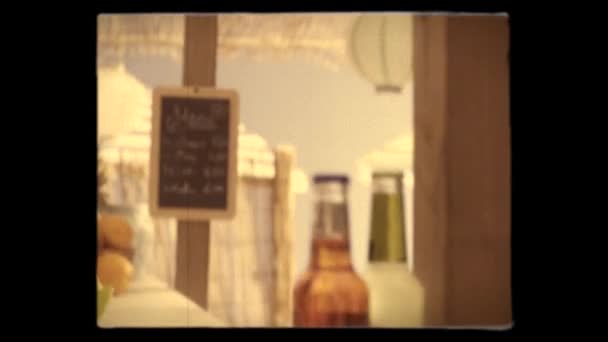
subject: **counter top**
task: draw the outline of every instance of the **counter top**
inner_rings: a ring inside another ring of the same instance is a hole
[[[102,328],[147,327],[222,327],[226,326],[221,321],[178,292],[156,278],[146,275],[133,283],[128,291],[121,295],[113,297],[108,304],[105,312],[98,321],[98,326]]]

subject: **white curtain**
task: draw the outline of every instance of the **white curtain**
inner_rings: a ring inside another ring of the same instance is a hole
[[[217,220],[211,222],[211,242],[208,295],[209,311],[231,326],[271,326],[275,283],[274,263],[273,224],[272,218],[273,208],[273,183],[269,180],[241,179],[238,184],[238,200],[236,217],[231,220]]]
[[[241,177],[238,182],[237,199],[237,213],[235,219],[211,221],[211,246],[209,274],[209,311],[233,327],[248,327],[291,326],[292,292],[294,276],[294,245],[293,204],[294,195],[293,182],[295,151],[289,146],[278,146],[275,150],[275,172],[273,178]]]
[[[249,326],[265,327],[290,324],[290,300],[293,271],[293,253],[292,196],[293,152],[290,148],[272,152],[261,137],[254,134],[246,134],[242,127],[239,142],[239,177],[237,192],[237,213],[232,220],[211,220],[208,310],[228,325],[240,327]],[[135,252],[134,265],[137,278],[145,274],[154,276],[171,287],[175,287],[177,226],[176,219],[150,217],[147,205],[147,192],[148,176],[147,149],[120,154],[123,158],[118,158],[115,148],[108,148],[100,152],[107,171],[108,181],[104,189],[108,195],[110,205],[129,209],[129,219],[135,232]],[[276,163],[279,171],[275,172],[274,155],[281,157]],[[285,155],[291,156],[287,163],[283,162]]]

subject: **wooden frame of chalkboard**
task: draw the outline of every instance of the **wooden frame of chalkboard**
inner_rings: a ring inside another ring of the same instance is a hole
[[[237,92],[230,90],[200,87],[162,87],[153,89],[152,139],[150,162],[149,207],[151,215],[157,217],[169,217],[185,220],[205,220],[217,218],[230,218],[234,216],[236,203],[238,129],[239,117],[239,102]]]

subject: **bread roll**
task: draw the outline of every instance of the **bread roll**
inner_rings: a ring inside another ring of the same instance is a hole
[[[125,218],[119,215],[113,214],[105,214],[101,216],[99,227],[101,228],[102,240],[104,244],[116,249],[127,251],[131,251],[133,247],[133,240],[134,238],[133,229]]]
[[[119,295],[125,292],[129,288],[133,273],[133,267],[130,261],[120,253],[113,251],[104,250],[98,257],[97,262],[97,275],[101,283],[105,286],[111,286],[114,290],[114,295]]]

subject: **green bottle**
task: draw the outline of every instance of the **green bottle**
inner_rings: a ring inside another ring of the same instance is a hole
[[[403,174],[399,172],[373,173],[372,184],[373,188],[369,252],[368,263],[364,278],[368,286],[370,297],[370,327],[392,327],[397,328],[422,326],[424,294],[422,286],[408,268],[406,257],[407,253],[406,249],[403,190]]]
[[[369,262],[379,261],[406,262],[405,225],[404,226],[402,173],[374,173],[372,177],[373,194],[372,199],[371,231],[369,249]]]

